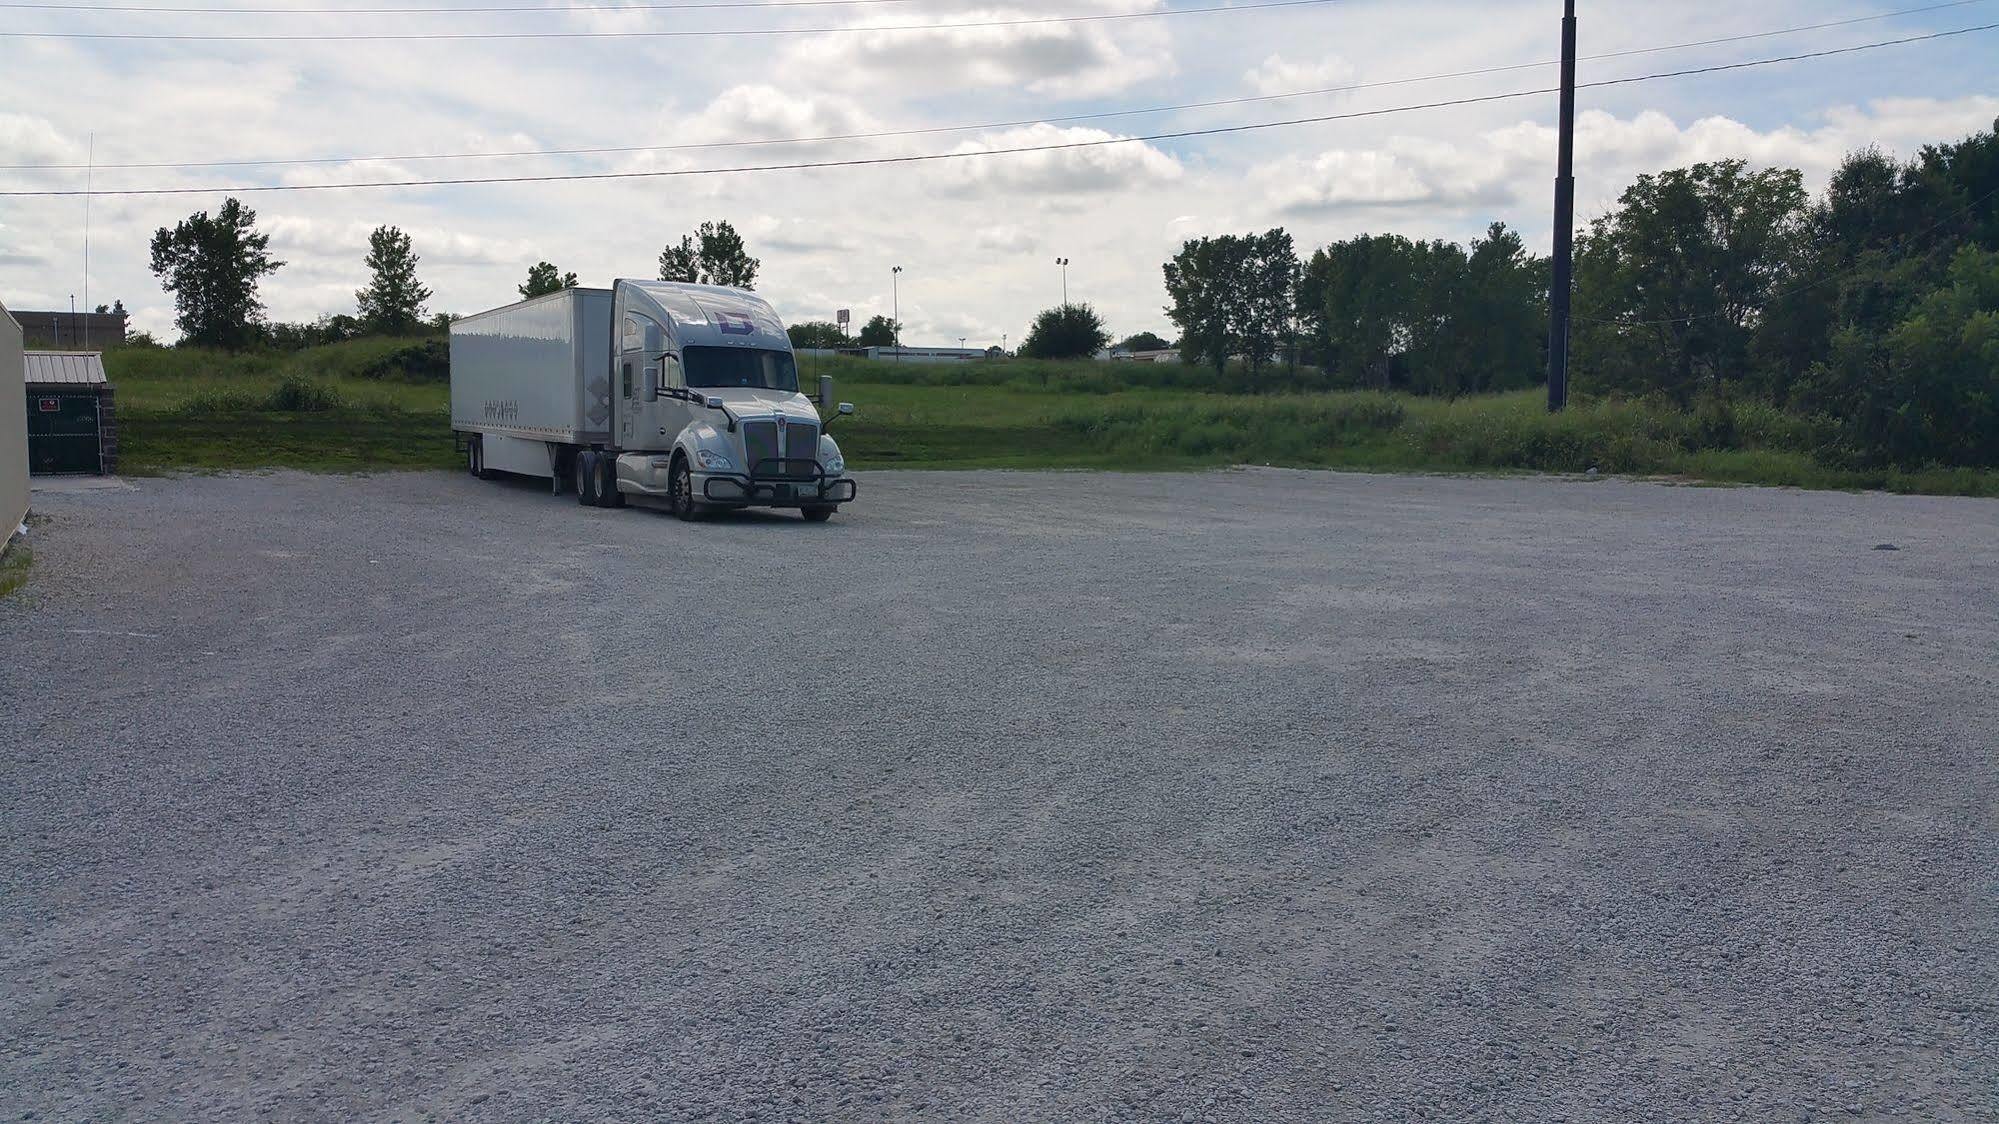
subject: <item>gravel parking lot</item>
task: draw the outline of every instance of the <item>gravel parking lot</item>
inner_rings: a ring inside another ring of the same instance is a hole
[[[199,477],[39,494],[32,583],[1,604],[0,1116],[43,1119],[864,1120],[1999,1120],[1999,502],[1531,479],[1418,478],[1252,470],[1193,475],[879,473],[830,525],[756,514],[687,526],[651,512],[586,509],[531,486],[448,475]]]

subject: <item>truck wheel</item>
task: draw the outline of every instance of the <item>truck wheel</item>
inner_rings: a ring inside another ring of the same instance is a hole
[[[812,522],[827,522],[837,510],[837,506],[810,506],[802,508],[802,514],[805,520]]]
[[[484,480],[491,479],[491,475],[485,468],[483,458],[483,444],[478,436],[474,436],[468,441],[467,450],[468,471],[476,478]]]
[[[596,495],[597,454],[589,450],[579,450],[573,459],[575,491],[579,505],[588,506],[597,506],[598,502]]]
[[[603,507],[618,508],[625,506],[625,497],[617,485],[617,455],[613,453],[603,453],[598,456],[598,504]]]
[[[690,465],[684,456],[675,456],[670,478],[668,502],[671,512],[683,521],[693,521],[696,517],[696,507],[693,496]]]

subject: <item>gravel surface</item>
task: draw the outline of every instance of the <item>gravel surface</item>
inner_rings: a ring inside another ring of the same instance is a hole
[[[1258,470],[1192,475],[879,473],[830,525],[755,514],[694,525],[453,475],[199,477],[39,495],[30,587],[0,604],[0,1118],[602,1120],[1999,1120],[1999,503],[1559,480],[1392,477]]]

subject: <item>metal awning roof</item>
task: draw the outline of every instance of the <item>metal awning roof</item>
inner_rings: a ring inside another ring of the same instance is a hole
[[[24,352],[25,384],[100,385],[108,384],[108,377],[102,364],[100,352],[29,351]]]

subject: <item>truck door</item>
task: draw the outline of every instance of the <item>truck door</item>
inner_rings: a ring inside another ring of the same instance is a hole
[[[693,417],[678,356],[672,349],[672,339],[664,327],[644,311],[628,310],[621,315],[620,350],[617,366],[618,440],[623,449],[638,451],[666,449]],[[657,388],[656,398],[648,394],[651,388]]]

